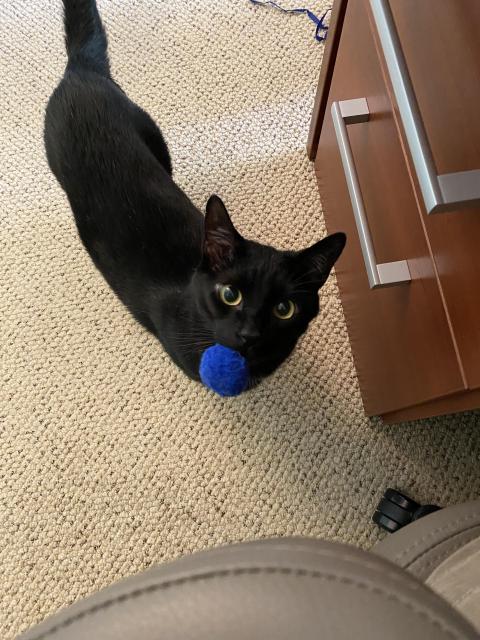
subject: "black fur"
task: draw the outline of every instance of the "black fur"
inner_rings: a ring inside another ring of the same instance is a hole
[[[94,0],[64,0],[66,43],[68,62],[64,76],[48,102],[45,125],[45,143],[49,165],[68,197],[82,241],[95,264],[112,288],[138,321],[157,336],[173,360],[193,379],[198,379],[199,360],[203,349],[216,342],[238,349],[246,355],[255,381],[275,370],[288,356],[318,310],[318,293],[345,244],[345,234],[334,234],[302,252],[285,252],[245,239],[236,231],[222,202],[216,195],[209,199],[205,218],[172,179],[172,168],[168,149],[160,131],[149,115],[133,103],[110,77],[106,37]],[[234,284],[243,294],[242,303],[235,307],[227,306],[219,299],[218,284]],[[291,319],[281,320],[273,314],[273,306],[283,299],[292,299],[297,311]]]

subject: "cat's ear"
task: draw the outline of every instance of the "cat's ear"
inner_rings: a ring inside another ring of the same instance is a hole
[[[332,268],[344,249],[346,242],[346,235],[343,233],[335,233],[325,238],[297,254],[295,258],[300,277],[309,285],[318,289],[324,284]]]
[[[227,210],[222,200],[216,195],[212,195],[209,199],[206,206],[204,237],[204,261],[211,271],[217,272],[229,266],[233,261],[236,252],[242,240],[242,238],[235,228],[231,220]]]

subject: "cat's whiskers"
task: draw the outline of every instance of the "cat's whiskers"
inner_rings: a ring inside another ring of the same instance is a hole
[[[188,329],[184,331],[176,331],[173,337],[178,338],[186,337],[192,339],[192,338],[199,339],[207,339],[212,336],[211,332],[200,332],[193,330]]]
[[[173,340],[178,344],[187,343],[191,344],[194,343],[205,343],[209,342],[213,344],[213,339],[209,336],[202,336],[186,335],[184,336],[173,336]]]
[[[178,348],[185,349],[194,349],[195,351],[202,350],[214,344],[213,336],[209,333],[202,331],[192,331],[184,332],[173,336],[172,338]]]
[[[207,348],[211,347],[213,343],[209,342],[204,344],[196,343],[189,345],[190,344],[182,345],[184,344],[177,345],[177,349],[181,352],[199,353],[205,351]]]

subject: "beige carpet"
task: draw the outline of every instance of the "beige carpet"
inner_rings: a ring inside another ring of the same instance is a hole
[[[61,74],[65,58],[58,0],[4,0],[0,5],[0,192],[1,381],[0,512],[1,637],[6,639],[72,601],[150,565],[205,547],[262,536],[297,534],[343,540],[368,548],[380,535],[369,519],[379,495],[388,484],[400,487],[421,499],[450,504],[480,495],[478,413],[388,428],[364,417],[340,304],[333,278],[323,290],[323,312],[289,362],[259,389],[238,399],[222,400],[185,378],[165,357],[158,343],[134,323],[97,274],[79,243],[66,200],[47,167],[42,146],[42,121],[45,102]],[[254,8],[245,0],[104,0],[99,3],[109,33],[113,72],[126,91],[159,121],[170,144],[178,179],[200,207],[214,190],[225,198],[242,233],[281,247],[303,247],[325,233],[314,177],[304,151],[312,102],[323,51],[307,19]]]

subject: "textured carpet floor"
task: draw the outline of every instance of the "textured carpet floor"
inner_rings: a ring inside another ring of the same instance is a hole
[[[423,499],[451,504],[480,494],[478,412],[388,428],[364,417],[345,327],[334,279],[322,290],[323,311],[288,363],[260,388],[238,399],[222,400],[187,379],[168,361],[158,343],[133,322],[90,263],[78,240],[67,201],[47,167],[42,144],[42,123],[45,103],[62,72],[65,59],[59,0],[22,0],[0,4],[0,208],[1,370],[0,509],[1,638],[7,638],[74,600],[152,564],[210,546],[262,536],[297,534],[343,540],[368,548],[380,535],[369,520],[376,500],[387,485],[398,486]],[[109,33],[113,72],[126,91],[160,123],[171,146],[177,178],[200,207],[212,191],[223,195],[240,230],[248,236],[284,247],[300,248],[325,234],[316,182],[303,150],[324,46],[314,41],[309,20],[251,7],[246,0],[104,0],[99,3]]]

